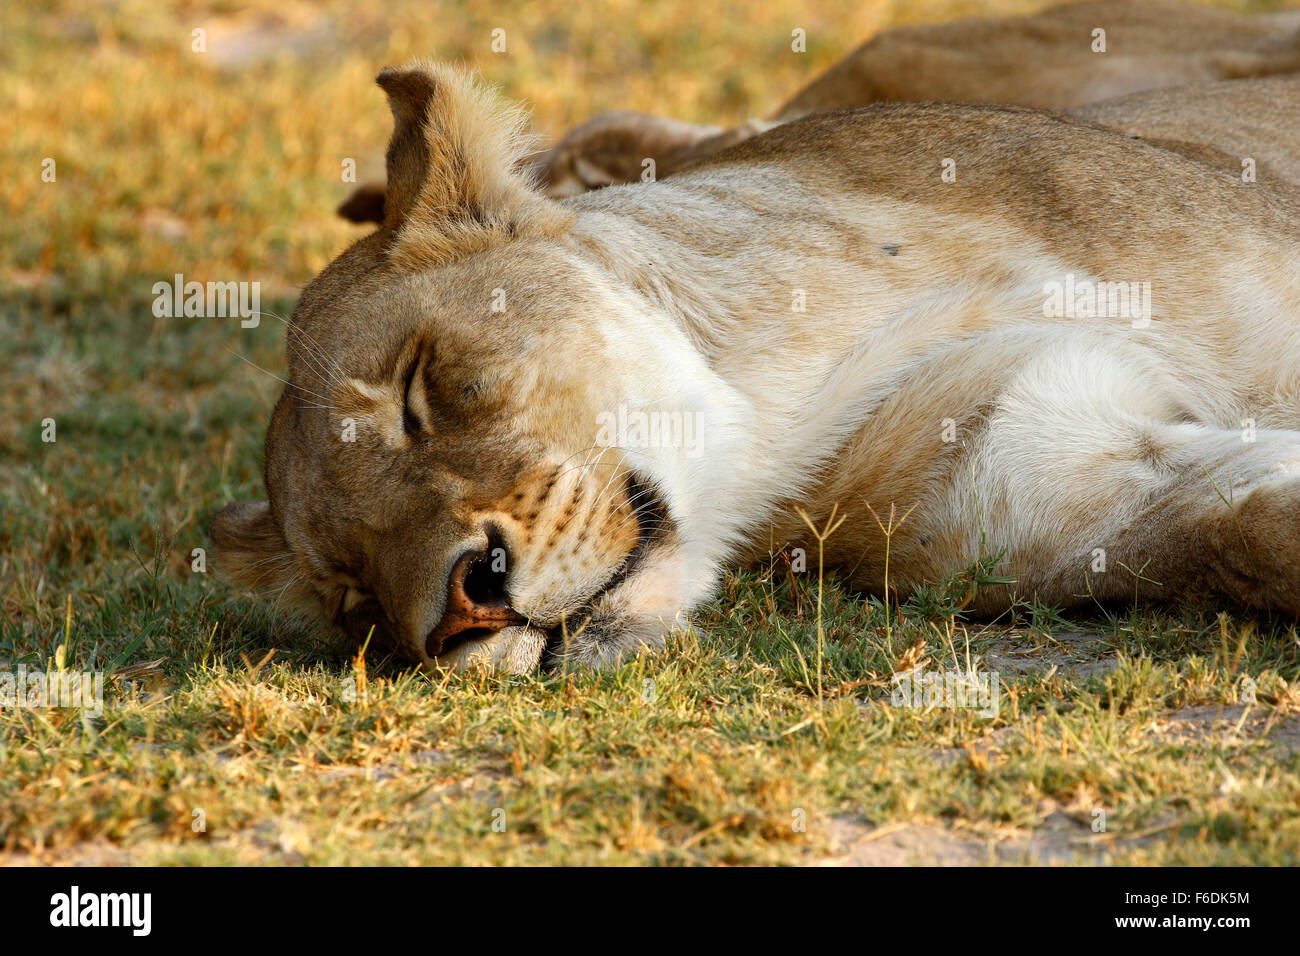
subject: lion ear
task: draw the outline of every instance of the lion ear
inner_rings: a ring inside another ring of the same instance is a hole
[[[337,215],[354,223],[382,223],[384,216],[384,203],[386,188],[384,183],[370,182],[359,185],[337,209]]]
[[[519,165],[529,148],[524,112],[500,106],[491,91],[458,71],[427,64],[400,69],[386,68],[376,80],[386,93],[395,121],[387,156],[387,182],[383,205],[383,227],[396,235],[389,255],[409,255],[424,262],[462,255],[467,243],[478,245],[520,236],[558,235],[571,225],[572,215],[540,194]]]
[[[212,543],[214,566],[221,576],[236,586],[250,590],[261,590],[275,585],[289,573],[292,561],[292,555],[266,501],[234,503],[226,506],[213,517],[209,529],[209,538]]]

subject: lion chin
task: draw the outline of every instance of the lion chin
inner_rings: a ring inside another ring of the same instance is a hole
[[[320,617],[364,645],[389,648],[421,666],[527,671],[574,662],[602,667],[663,643],[716,590],[724,569],[788,549],[802,567],[840,572],[858,591],[898,596],[1000,554],[997,580],[969,598],[972,612],[998,614],[1030,598],[1058,607],[1217,592],[1247,607],[1300,612],[1300,311],[1300,193],[1266,163],[1248,184],[1232,166],[1238,156],[1300,155],[1300,100],[1293,80],[1244,80],[1114,107],[1104,119],[1117,127],[1159,114],[1159,142],[1036,109],[900,103],[799,119],[746,139],[660,182],[618,185],[557,202],[528,178],[522,116],[456,70],[418,65],[379,74],[394,117],[380,227],[339,255],[305,290],[287,327],[288,376],[266,432],[265,500],[227,505],[211,522],[214,564],[232,581]],[[837,528],[822,544],[810,528]]]

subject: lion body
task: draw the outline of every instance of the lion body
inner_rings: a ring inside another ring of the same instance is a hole
[[[1163,0],[1098,0],[1054,6],[1029,17],[978,18],[892,28],[867,41],[799,92],[772,117],[776,123],[873,102],[957,102],[1018,105],[1065,111],[1090,103],[1146,91],[1217,81],[1288,73],[1300,70],[1300,13],[1246,14]]]
[[[235,580],[287,590],[350,628],[365,610],[417,662],[527,670],[550,654],[601,664],[657,642],[713,591],[725,566],[810,542],[804,520],[846,519],[827,543],[826,560],[864,590],[908,592],[994,554],[1013,583],[979,589],[973,606],[991,613],[1020,595],[1063,606],[1124,597],[1170,598],[1212,589],[1250,606],[1300,611],[1300,204],[1289,185],[1264,183],[1092,123],[1014,107],[897,104],[802,119],[745,141],[662,182],[605,189],[560,203],[540,197],[516,171],[512,129],[465,80],[446,70],[419,68],[381,75],[396,117],[383,226],[345,252],[303,293],[290,334],[290,380],[267,433],[268,503],[230,506],[212,526],[219,560]],[[447,583],[466,554],[502,552],[501,595],[521,621],[451,647],[434,638],[451,605]],[[696,422],[695,443],[600,438],[611,416]],[[887,547],[880,523],[899,525]]]
[[[1125,133],[1240,175],[1247,166],[1258,181],[1300,187],[1300,74],[1255,79],[1225,81],[1123,96],[1074,109],[1070,115]]]
[[[811,119],[755,140],[648,192],[594,194],[579,205],[602,209],[618,203],[649,230],[666,221],[673,234],[641,241],[682,249],[673,281],[695,273],[699,287],[677,297],[710,303],[700,314],[680,313],[690,338],[756,417],[744,426],[753,446],[737,473],[766,479],[742,490],[719,482],[710,509],[741,515],[750,508],[782,516],[749,539],[749,556],[809,538],[798,506],[820,524],[833,509],[849,518],[827,545],[827,560],[869,591],[884,587],[884,540],[873,516],[915,509],[891,542],[891,578],[902,590],[951,573],[988,551],[1004,551],[1020,592],[1062,605],[1135,593],[1168,595],[1239,583],[1219,565],[1232,516],[1211,483],[1243,495],[1281,462],[1300,462],[1300,366],[1296,201],[1114,134],[1022,110],[895,106]],[[1074,282],[1148,282],[1153,292],[1150,325],[1121,316],[1044,316],[1045,287]],[[1089,576],[1098,548],[1111,566],[1146,567],[1155,586],[1117,573]],[[977,599],[988,610],[1005,603],[1009,588],[990,588]],[[939,178],[948,155],[961,157],[953,183]],[[1284,591],[1300,595],[1299,565],[1291,564]],[[696,209],[701,221],[689,223],[663,209]],[[622,280],[638,286],[666,281],[632,274]],[[793,312],[789,298],[806,289],[803,311]],[[1252,421],[1254,443],[1241,439]]]

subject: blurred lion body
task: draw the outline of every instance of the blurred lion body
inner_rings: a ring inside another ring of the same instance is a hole
[[[1300,73],[1276,77],[1218,82],[1119,97],[1073,110],[1071,115],[1119,131],[1227,171],[1241,173],[1250,165],[1259,182],[1300,188]]]
[[[786,103],[772,119],[777,122],[873,102],[934,101],[1024,105],[1063,112],[1093,102],[1145,91],[1222,80],[1265,76],[1300,71],[1300,12],[1246,14],[1166,0],[1095,0],[1054,6],[1029,17],[976,18],[890,29],[867,41]]]
[[[1300,188],[1300,72],[1259,78],[1226,80],[1129,94],[1069,109],[1069,115],[1116,130],[1227,171],[1243,172],[1243,162],[1249,159],[1260,182]],[[588,135],[587,126],[580,128],[571,142],[556,147],[558,166],[545,166],[545,190],[556,199],[637,179],[636,157],[646,131],[653,129],[659,155],[666,158],[663,175],[684,169],[744,140],[776,127],[780,123],[753,123],[731,130],[675,124],[675,139],[669,143],[658,130],[661,119],[621,113],[593,119],[605,128],[603,141]],[[702,136],[691,137],[691,128],[705,131]]]
[[[841,110],[881,102],[953,102],[1019,105],[1068,112],[1101,101],[1149,91],[1229,80],[1287,74],[1300,70],[1300,12],[1250,15],[1179,3],[1101,0],[1053,7],[1033,16],[970,19],[888,29],[867,41],[795,95],[767,121],[754,121],[728,131],[629,111],[599,116],[575,128],[538,160],[543,186],[556,198],[642,177],[644,158],[654,158],[656,175],[664,177],[758,132],[811,114]],[[1093,30],[1104,30],[1104,52],[1097,51]],[[1188,142],[1204,141],[1190,134]]]

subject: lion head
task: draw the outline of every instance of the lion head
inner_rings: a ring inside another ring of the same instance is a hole
[[[279,596],[336,624],[358,641],[386,642],[423,666],[483,664],[518,672],[566,655],[597,665],[659,639],[715,580],[708,563],[692,562],[688,450],[668,444],[640,447],[608,439],[610,417],[627,408],[705,407],[710,372],[680,332],[657,316],[644,298],[609,278],[575,232],[575,212],[539,193],[518,164],[526,150],[519,113],[500,109],[487,91],[454,71],[423,65],[379,75],[395,118],[382,225],[338,256],[305,290],[288,325],[288,384],[274,408],[266,439],[266,501],[228,505],[213,518],[211,534],[217,566],[235,583]]]

